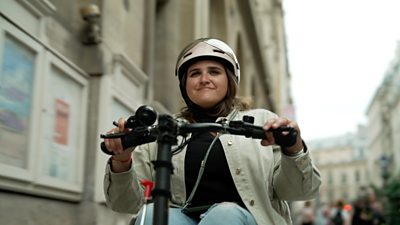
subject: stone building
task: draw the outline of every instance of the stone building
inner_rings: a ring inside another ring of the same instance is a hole
[[[381,84],[376,91],[367,111],[368,121],[368,147],[370,151],[368,166],[371,177],[376,178],[370,181],[376,186],[380,187],[391,178],[399,177],[400,173],[400,103],[400,44],[399,42],[393,59],[388,68]]]
[[[308,144],[312,152],[312,158],[319,170],[323,180],[320,191],[320,196],[316,201],[317,205],[333,203],[340,199],[342,199],[349,203],[356,199],[360,190],[369,185],[370,177],[368,173],[367,166],[368,149],[366,147],[366,131],[364,126],[359,126],[357,133],[350,133],[334,137],[311,141]]]
[[[113,120],[131,115],[141,104],[148,104],[154,107],[158,113],[173,113],[183,106],[174,74],[175,59],[181,48],[195,38],[206,36],[220,38],[232,46],[237,53],[241,66],[240,95],[254,97],[255,106],[267,108],[281,114],[291,111],[292,105],[281,0],[122,0],[118,1],[100,0],[0,0],[0,211],[1,224],[58,224],[62,225],[93,224],[127,224],[131,216],[112,212],[105,206],[102,185],[103,175],[107,158],[99,149],[100,134],[111,128]]]

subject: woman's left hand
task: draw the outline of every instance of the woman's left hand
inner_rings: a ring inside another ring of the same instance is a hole
[[[266,139],[261,140],[261,145],[265,146],[272,145],[276,145],[276,142],[274,138],[273,133],[268,130],[272,129],[276,129],[280,127],[292,127],[297,133],[297,137],[296,142],[293,146],[287,147],[286,146],[283,150],[285,154],[290,155],[296,154],[304,148],[300,133],[300,129],[297,123],[296,122],[283,117],[279,117],[270,120],[265,123],[263,127],[264,130],[266,135]],[[283,135],[287,135],[289,133],[287,132],[282,132]]]

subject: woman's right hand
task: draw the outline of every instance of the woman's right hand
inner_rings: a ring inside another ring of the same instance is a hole
[[[132,152],[134,148],[124,149],[123,148],[122,143],[120,138],[115,138],[113,139],[105,139],[104,142],[106,146],[108,151],[112,152],[114,154],[112,157],[112,168],[111,168],[113,172],[122,172],[126,171],[130,169],[131,162]],[[123,132],[126,132],[130,130],[127,128],[125,128],[126,120],[122,118],[120,118],[117,123],[118,127],[116,127],[108,131],[107,134]]]

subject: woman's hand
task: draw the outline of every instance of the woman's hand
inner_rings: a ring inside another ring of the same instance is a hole
[[[104,142],[106,146],[108,151],[112,152],[114,154],[112,157],[112,168],[111,168],[113,172],[123,172],[129,170],[131,165],[131,159],[132,155],[131,152],[132,152],[134,148],[127,149],[123,149],[122,143],[120,138],[115,138],[113,139],[105,139]],[[117,123],[118,127],[116,127],[108,131],[107,134],[114,133],[125,132],[130,130],[126,128],[125,129],[126,120],[122,118],[120,118]]]
[[[297,136],[296,143],[292,146],[282,149],[285,154],[289,155],[293,155],[297,153],[303,149],[304,148],[302,140],[300,134],[300,130],[298,124],[294,121],[292,121],[286,118],[280,117],[269,120],[265,123],[263,127],[264,130],[266,135],[266,139],[261,140],[261,145],[266,146],[271,145],[275,145],[276,143],[275,139],[272,132],[268,131],[271,129],[276,129],[280,127],[291,127],[297,132]],[[281,135],[286,135],[289,133],[284,131]]]

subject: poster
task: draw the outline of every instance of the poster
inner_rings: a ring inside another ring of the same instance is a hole
[[[54,119],[55,117],[54,125],[55,123],[54,132],[54,142],[58,144],[67,146],[68,144],[68,140],[70,112],[69,104],[66,102],[60,99],[55,99],[55,114]]]
[[[83,85],[76,81],[69,72],[68,68],[52,63],[49,72],[48,91],[44,105],[46,109],[44,112],[43,129],[44,140],[45,146],[43,150],[43,156],[44,162],[42,166],[42,174],[50,177],[68,182],[74,182],[77,178],[77,161],[80,136],[79,128],[81,123],[81,112],[83,97]]]
[[[6,36],[2,44],[3,48],[0,75],[0,142],[3,146],[0,150],[0,163],[22,168],[26,168],[27,164],[27,154],[31,109],[36,55],[30,48],[10,36]]]

